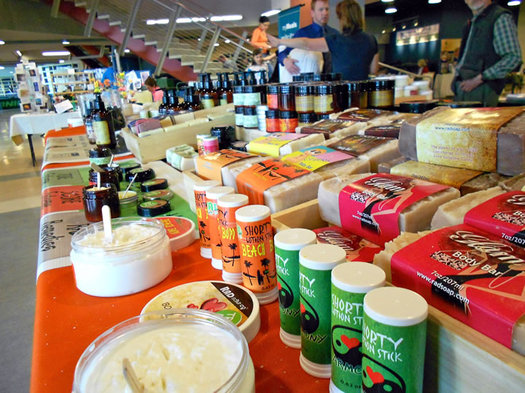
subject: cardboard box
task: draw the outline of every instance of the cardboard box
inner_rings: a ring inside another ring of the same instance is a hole
[[[525,387],[525,357],[511,350],[433,307],[429,306],[429,313],[427,329],[427,342],[425,364],[424,393],[434,392],[445,393],[458,392],[465,393],[522,392]],[[330,225],[321,219],[317,199],[303,204],[272,214],[272,224],[277,231],[297,227],[313,229]]]

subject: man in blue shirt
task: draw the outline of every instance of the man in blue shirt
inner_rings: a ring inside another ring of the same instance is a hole
[[[327,0],[311,0],[311,14],[313,23],[300,29],[294,34],[293,38],[301,37],[310,38],[319,38],[338,33],[337,30],[327,25],[329,18],[329,4]],[[278,54],[278,62],[285,67],[288,72],[293,75],[301,73],[301,69],[295,64],[298,60],[287,57],[293,48],[286,48]],[[330,53],[326,51],[323,55],[324,62],[323,73],[327,73],[332,71],[331,58]]]

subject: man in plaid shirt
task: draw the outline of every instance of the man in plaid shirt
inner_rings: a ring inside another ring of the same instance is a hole
[[[505,76],[520,66],[522,62],[521,57],[521,51],[518,40],[516,26],[511,13],[491,0],[464,0],[473,13],[473,18],[465,25],[460,51],[460,59],[456,68],[456,73],[452,86],[456,101],[479,101],[485,106],[497,106],[499,97],[505,84]]]

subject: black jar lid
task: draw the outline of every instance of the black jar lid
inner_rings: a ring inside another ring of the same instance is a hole
[[[161,199],[145,201],[138,205],[137,210],[138,215],[144,217],[154,217],[169,212],[171,209],[169,202]]]
[[[147,201],[156,200],[160,199],[169,201],[170,200],[174,197],[174,193],[171,190],[167,189],[163,189],[159,190],[156,190],[148,192],[142,194],[144,201]]]
[[[131,170],[136,169],[141,167],[142,166],[138,163],[131,161],[127,161],[129,162],[120,162],[119,165],[123,174],[124,177],[127,178],[127,175]]]
[[[279,119],[291,119],[298,118],[298,113],[295,111],[280,111]]]
[[[307,84],[299,84],[295,86],[295,94],[298,95],[309,95],[313,94],[313,85]]]
[[[312,72],[308,72],[310,73],[302,73],[303,79],[306,82],[313,81],[314,79],[314,73]]]
[[[369,89],[369,81],[350,81],[352,82],[347,82],[347,86],[348,86],[350,92],[359,92],[368,91]]]
[[[284,84],[279,86],[279,93],[282,94],[293,94],[293,86],[286,84]]]
[[[110,157],[112,154],[111,150],[107,148],[101,147],[95,147],[97,148],[90,149],[89,152],[89,158],[97,158]]]
[[[317,73],[316,72],[313,76],[313,81],[323,81],[325,80],[321,78],[323,78],[323,74]]]
[[[421,114],[436,107],[439,101],[437,100],[424,100],[420,101],[409,101],[403,102],[399,104],[400,110],[401,112]]]
[[[127,180],[130,181],[134,178],[135,175],[137,175],[135,181],[141,183],[151,179],[155,178],[155,173],[153,169],[149,168],[139,168],[131,170],[128,174],[127,172]]]
[[[317,121],[317,115],[313,112],[307,112],[305,113],[299,113],[299,123],[313,123]]]
[[[244,113],[244,106],[235,106],[235,114],[238,115],[243,115]]]
[[[370,84],[372,88],[372,90],[393,90],[395,87],[395,80],[391,79],[383,79],[381,80],[372,80]]]
[[[233,93],[235,94],[239,94],[243,93],[243,86],[241,85],[237,85],[233,86]]]
[[[292,79],[294,83],[295,82],[300,82],[304,81],[304,76],[301,74],[297,75],[293,75]]]
[[[279,84],[267,84],[266,86],[267,90],[267,94],[278,94],[279,90]]]
[[[279,110],[270,110],[270,109],[265,112],[266,116],[266,118],[271,119],[278,119],[279,117]]]
[[[156,179],[148,180],[146,181],[141,183],[141,191],[144,192],[148,192],[156,190],[164,189],[168,188],[168,183],[167,179],[163,178],[154,178]]]
[[[333,86],[329,84],[319,84],[315,86],[315,94],[321,95],[332,94],[333,92]]]
[[[257,114],[256,107],[252,106],[244,106],[243,108],[243,112],[244,116],[256,116]]]
[[[260,91],[259,86],[251,85],[245,85],[244,87],[243,85],[242,92],[245,93],[257,93]]]
[[[478,101],[456,101],[452,102],[441,102],[437,105],[442,106],[448,106],[452,108],[469,108],[482,107],[482,103]]]

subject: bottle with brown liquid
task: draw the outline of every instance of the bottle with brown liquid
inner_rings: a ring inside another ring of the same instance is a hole
[[[210,74],[206,73],[207,74],[202,74],[202,81],[203,87],[200,94],[200,100],[203,107],[205,109],[211,108],[219,105],[219,98],[216,90],[213,85]]]
[[[229,79],[229,73],[218,73],[218,79],[220,87],[218,91],[219,100],[221,105],[225,105],[233,102],[233,90],[231,85],[231,81]]]
[[[93,119],[92,115],[93,109],[93,103],[89,101],[88,100],[86,107],[86,113],[84,119],[84,124],[86,129],[86,133],[88,140],[90,144],[96,144],[96,137],[95,132],[93,128]]]
[[[104,103],[100,94],[96,94],[94,106],[94,110],[92,114],[93,121],[93,127],[96,137],[96,143],[98,147],[104,147],[112,149],[116,147],[116,139],[115,132],[113,128],[113,124],[110,113],[106,109]]]

